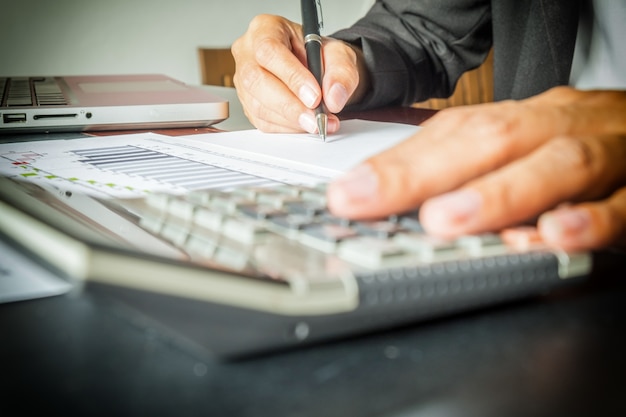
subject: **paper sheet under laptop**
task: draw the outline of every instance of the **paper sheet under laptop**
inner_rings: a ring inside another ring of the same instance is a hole
[[[177,193],[204,188],[227,188],[246,185],[269,186],[273,183],[311,184],[326,182],[365,159],[405,139],[420,127],[401,124],[360,120],[343,121],[340,133],[331,136],[323,143],[316,135],[300,134],[269,134],[254,130],[205,134],[182,137],[171,137],[149,133],[74,139],[0,144],[0,174],[32,181],[64,191],[76,191],[100,197],[136,197],[151,191],[163,191]]]
[[[71,290],[72,286],[69,282],[58,277],[48,270],[35,263],[22,253],[16,250],[5,241],[0,240],[0,303],[10,302],[51,296],[63,294]]]

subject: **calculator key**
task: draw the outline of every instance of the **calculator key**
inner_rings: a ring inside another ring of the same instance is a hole
[[[236,271],[242,271],[250,268],[250,254],[247,252],[238,248],[227,246],[229,245],[220,244],[216,249],[212,259],[218,263]]]
[[[180,198],[174,198],[169,201],[169,204],[167,210],[171,215],[175,217],[185,221],[189,221],[193,219],[194,212],[196,205],[184,199]]]
[[[214,231],[220,231],[225,218],[225,214],[203,207],[196,207],[193,220],[195,225]]]
[[[209,208],[228,214],[232,214],[236,212],[240,207],[255,204],[255,201],[244,197],[231,195],[230,193],[226,192],[219,192],[221,193],[212,195],[208,205]]]
[[[460,247],[466,249],[469,254],[473,256],[488,255],[493,255],[506,252],[507,248],[499,235],[495,234],[482,234],[480,235],[474,235],[462,236],[456,240],[456,244]]]
[[[160,235],[164,237],[164,238],[178,246],[183,246],[189,234],[190,229],[188,225],[182,222],[170,221],[164,222],[160,231]]]
[[[394,241],[389,239],[379,239],[367,236],[344,241],[339,245],[338,254],[341,258],[359,265],[364,265],[372,268],[395,267],[405,264],[410,260],[415,261],[417,258],[416,254]]]
[[[425,233],[424,229],[418,218],[417,214],[406,216],[402,216],[399,220],[400,225],[409,231],[421,233]]]
[[[352,228],[333,224],[317,224],[314,225],[303,227],[300,232],[301,240],[304,243],[325,251],[334,251],[338,243],[351,238],[358,236],[357,231]]]
[[[512,228],[504,229],[500,234],[503,241],[505,243],[516,250],[521,251],[527,251],[534,247],[543,245],[543,241],[536,227],[526,226],[521,226]]]
[[[145,213],[139,220],[139,225],[146,230],[154,234],[159,234],[164,224],[165,220],[164,216],[155,216]]]
[[[270,205],[256,204],[251,204],[249,205],[243,205],[239,207],[239,213],[249,218],[257,220],[267,220],[274,217],[283,216],[287,215],[287,212],[283,209],[274,207]]]
[[[332,214],[327,210],[323,211],[325,212],[320,213],[319,218],[320,216],[321,221],[325,223],[337,225],[345,227],[348,227],[355,224],[356,222],[348,218],[343,217],[339,217]]]
[[[263,224],[247,218],[226,218],[222,228],[222,232],[226,237],[242,243],[248,244],[257,243],[266,238],[270,233],[268,229]]]
[[[278,227],[280,229],[295,231],[301,230],[305,228],[320,224],[319,220],[315,217],[310,215],[304,214],[288,214],[281,216],[274,216],[269,219],[269,223],[274,226]]]
[[[360,233],[364,235],[373,236],[381,239],[385,238],[389,238],[401,232],[405,232],[407,230],[404,227],[397,223],[392,221],[382,220],[384,221],[364,221],[358,222],[354,224],[355,229]]]
[[[197,234],[193,233],[188,236],[184,246],[187,253],[191,255],[194,258],[198,258],[209,259],[213,257],[217,249],[219,240],[216,236],[210,237],[206,234]]]
[[[170,199],[173,198],[169,195],[161,193],[152,193],[147,195],[145,199],[146,204],[154,209],[159,210],[165,212],[169,205]]]
[[[397,243],[418,254],[420,261],[425,262],[430,262],[446,260],[460,255],[461,250],[454,241],[440,238],[421,233],[407,233],[403,234],[399,234],[393,238]]]
[[[302,191],[301,196],[302,200],[313,203],[320,206],[327,206],[327,201],[325,191],[317,189],[309,189]]]
[[[325,213],[326,209],[323,205],[319,205],[311,202],[307,202],[300,200],[292,200],[294,201],[284,202],[282,208],[290,213],[295,214],[302,214],[311,216],[315,216]]]
[[[273,206],[277,208],[280,208],[289,203],[297,203],[301,201],[298,197],[280,193],[271,194],[267,193],[262,193],[257,196],[256,200],[259,204],[263,204]]]

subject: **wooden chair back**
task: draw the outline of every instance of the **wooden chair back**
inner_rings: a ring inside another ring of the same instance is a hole
[[[413,104],[413,107],[436,109],[441,109],[454,106],[477,104],[489,102],[493,102],[493,49],[483,64],[477,68],[464,74],[459,80],[452,96],[446,99],[432,99],[422,102]]]
[[[198,50],[202,84],[209,85],[233,87],[233,76],[235,72],[235,61],[229,48],[199,48]]]

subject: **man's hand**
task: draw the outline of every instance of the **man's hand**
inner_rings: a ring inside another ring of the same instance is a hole
[[[550,245],[570,250],[599,248],[614,245],[626,246],[626,92],[593,91],[583,92],[560,86],[532,99],[447,109],[428,120],[417,134],[393,148],[371,158],[330,185],[328,191],[329,207],[335,214],[355,218],[372,218],[405,211],[420,206],[420,219],[429,233],[446,237],[496,230],[536,220],[539,234]]]
[[[306,57],[301,26],[282,17],[269,15],[262,15],[254,18],[245,34],[235,41],[231,49],[236,62],[236,71],[234,75],[234,82],[245,113],[249,119],[258,129],[268,132],[316,132],[317,126],[313,110],[323,98],[325,104],[329,112],[338,114],[352,97],[357,89],[363,70],[358,62],[359,52],[352,47],[340,41],[327,38],[323,39],[323,56],[325,69],[322,90],[306,66]],[[339,128],[339,119],[331,113],[328,124],[328,133],[336,132]]]

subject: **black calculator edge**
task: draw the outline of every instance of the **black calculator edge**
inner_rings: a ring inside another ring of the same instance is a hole
[[[558,273],[558,259],[554,254],[542,252],[519,255],[501,255],[483,259],[470,265],[471,271],[450,263],[428,268],[393,269],[383,274],[365,274],[357,277],[359,289],[359,305],[354,311],[315,315],[285,315],[221,304],[91,282],[87,289],[110,296],[116,303],[116,310],[125,320],[141,329],[154,331],[189,352],[200,357],[207,356],[224,360],[234,360],[336,340],[401,326],[416,324],[432,319],[448,317],[459,313],[497,306],[509,302],[547,294],[557,288],[579,284],[586,279],[586,275],[562,279]]]

